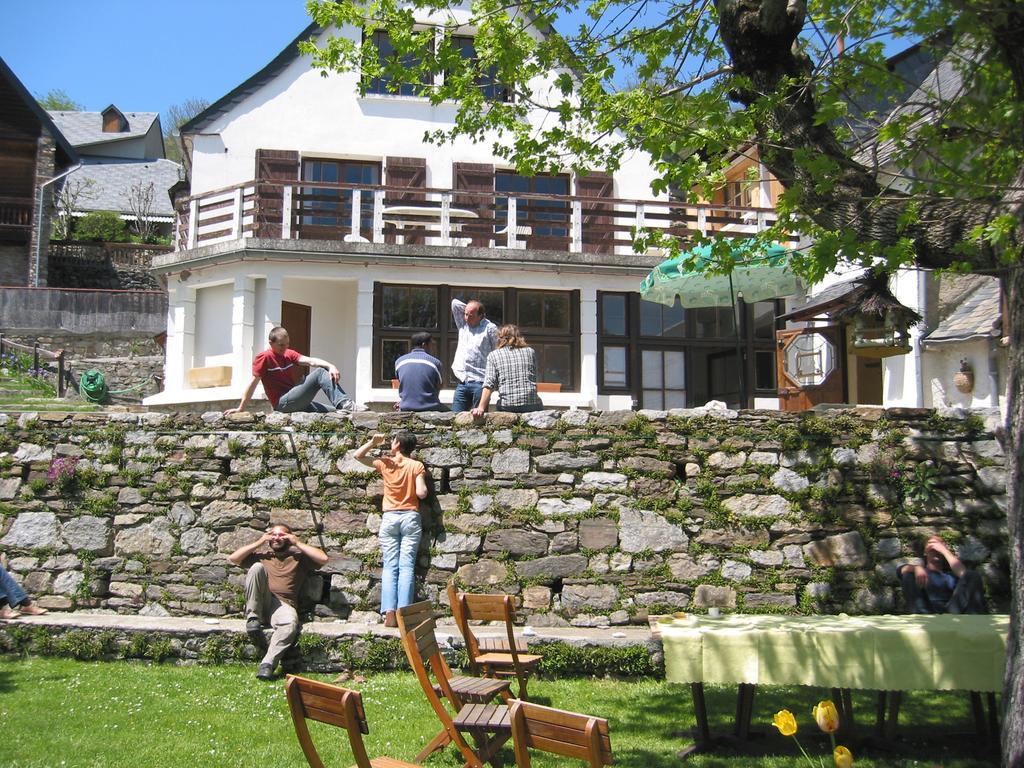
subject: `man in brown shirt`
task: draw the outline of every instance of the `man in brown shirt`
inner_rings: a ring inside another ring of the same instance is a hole
[[[275,666],[279,659],[297,640],[300,629],[297,607],[299,594],[307,574],[327,563],[328,557],[322,550],[302,542],[293,534],[289,526],[280,523],[274,525],[255,542],[239,548],[227,557],[233,564],[248,568],[245,583],[247,633],[260,645],[266,643],[262,627],[268,624],[274,629],[265,655],[258,666],[257,677],[263,680],[273,680]]]

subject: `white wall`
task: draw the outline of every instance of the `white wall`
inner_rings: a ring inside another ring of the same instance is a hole
[[[505,165],[492,151],[493,136],[477,144],[463,138],[442,146],[422,144],[424,131],[452,127],[457,109],[454,103],[432,106],[426,98],[380,95],[358,96],[356,75],[331,73],[327,78],[311,68],[311,59],[301,55],[269,82],[195,137],[193,158],[192,193],[197,194],[255,178],[255,153],[258,148],[298,150],[303,156],[380,160],[389,155],[427,157],[427,187],[452,188],[452,162],[472,162]],[[626,159],[616,177],[615,196],[630,198],[652,198],[650,183],[654,176],[647,156],[638,154]],[[536,94],[542,100],[549,86],[545,82],[535,82]],[[538,124],[551,117],[537,112],[534,122]],[[358,32],[350,29],[347,36],[354,37]],[[268,61],[277,53],[267,51]]]
[[[310,354],[336,364],[341,374],[341,384],[348,394],[354,397],[357,387],[355,368],[357,348],[355,336],[356,322],[356,283],[352,280],[344,281],[294,277],[283,280],[283,300],[311,306]]]
[[[923,359],[923,368],[926,382],[925,407],[942,407],[959,406],[972,408],[999,407],[1005,412],[1007,363],[1005,350],[1000,350],[996,353],[998,373],[994,391],[990,367],[990,351],[994,342],[988,339],[979,339],[969,341],[929,346],[926,350]],[[962,393],[954,385],[953,378],[960,369],[960,359],[966,359],[974,374],[974,387],[971,393]]]
[[[185,367],[200,367],[224,365],[229,366],[233,365],[234,357],[231,342],[233,283],[197,288],[195,302],[196,314],[194,352],[192,362]]]

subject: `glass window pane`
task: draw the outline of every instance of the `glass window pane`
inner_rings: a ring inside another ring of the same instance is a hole
[[[668,351],[664,353],[664,365],[665,379],[664,381],[666,388],[677,388],[681,389],[685,387],[685,356],[683,352],[679,351]]]
[[[569,328],[569,295],[546,292],[521,291],[518,296],[518,318],[520,327],[527,328],[567,332]]]
[[[685,390],[667,390],[664,394],[664,409],[680,408],[684,408],[687,406],[686,401],[686,394]]]
[[[660,336],[662,329],[662,306],[654,302],[640,300],[640,334],[643,336]]]
[[[626,315],[627,297],[622,294],[603,294],[601,298],[601,308],[602,326],[601,330],[602,334],[622,336],[627,334]]]
[[[776,390],[776,354],[774,351],[760,350],[756,350],[754,354],[755,372],[755,388],[759,390]]]
[[[381,379],[386,380],[395,378],[395,360],[409,351],[409,342],[400,340],[385,340],[382,342],[381,355]]]
[[[538,355],[538,381],[548,383],[561,383],[564,391],[573,388],[571,352],[569,345],[561,344],[544,344],[542,345],[533,345]]]
[[[774,301],[764,301],[753,304],[753,337],[756,339],[773,341],[775,337],[775,312],[776,310]]]
[[[644,350],[641,352],[642,360],[642,385],[644,388],[653,387],[661,388],[664,382],[663,371],[663,361],[661,352],[652,350]]]
[[[641,314],[641,335],[651,337],[669,337],[678,338],[685,335],[685,313],[678,301],[670,308],[657,303],[640,300]]]
[[[657,410],[664,410],[664,402],[662,390],[649,390],[645,389],[642,393],[642,400],[641,407],[646,409]]]
[[[692,310],[692,315],[694,327],[694,335],[698,338],[721,338],[735,335],[735,309],[728,307],[709,307]]]
[[[567,332],[570,326],[569,296],[565,294],[546,293],[544,297],[544,328],[548,330],[562,331]]]
[[[437,315],[437,292],[434,288],[422,286],[404,286],[384,285],[382,289],[381,316],[381,327],[386,328],[403,328],[434,329],[438,328]]]
[[[603,351],[603,385],[607,387],[628,387],[627,368],[627,347],[604,346]]]
[[[518,300],[518,318],[520,327],[526,329],[536,329],[544,327],[543,318],[543,295],[536,292],[526,292],[524,291],[519,293]]]

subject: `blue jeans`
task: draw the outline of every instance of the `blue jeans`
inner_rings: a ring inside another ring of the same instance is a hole
[[[415,566],[422,533],[422,524],[419,512],[412,510],[399,512],[384,512],[379,531],[379,537],[383,558],[381,594],[381,614],[408,605],[414,601],[415,589]]]
[[[286,413],[301,412],[325,412],[329,410],[323,404],[312,402],[319,391],[324,393],[337,411],[347,405],[351,400],[341,386],[332,382],[330,375],[324,368],[314,367],[301,383],[291,389],[281,397],[275,410]]]
[[[479,381],[468,381],[458,384],[455,389],[451,408],[452,412],[461,412],[470,410],[478,405],[482,393],[483,383]]]
[[[0,565],[0,602],[6,601],[9,606],[13,608],[28,601],[27,595],[4,568]]]

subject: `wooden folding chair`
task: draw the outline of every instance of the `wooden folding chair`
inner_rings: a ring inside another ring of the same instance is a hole
[[[511,735],[507,706],[482,703],[469,703],[453,690],[450,683],[450,670],[436,642],[434,619],[429,619],[403,633],[402,642],[408,659],[425,695],[440,720],[450,742],[454,743],[463,756],[465,768],[482,768],[483,763],[491,760]],[[436,736],[415,759],[419,763],[442,745]],[[469,733],[477,746],[475,750],[463,737],[463,732]],[[454,717],[446,707],[442,698],[447,700],[455,712]]]
[[[347,731],[353,755],[358,768],[420,768],[416,765],[388,757],[368,758],[361,735],[369,732],[360,692],[288,674],[285,685],[287,698],[298,740],[308,763],[313,768],[325,768],[313,743],[306,721],[308,719],[343,728]]]
[[[490,704],[499,694],[506,701],[511,700],[510,681],[484,677],[453,675],[447,662],[442,654],[438,663],[443,666],[451,689],[462,703]],[[422,601],[397,609],[397,618],[400,636],[404,638],[408,632],[426,621],[434,618],[431,601]],[[442,728],[417,757],[417,761],[446,746],[451,740],[446,729]],[[441,686],[435,683],[432,688],[440,698],[445,695]]]
[[[531,768],[529,748],[586,761],[593,768],[598,768],[612,764],[613,760],[607,720],[546,707],[519,700],[513,700],[509,706],[517,768]]]
[[[501,594],[492,595],[457,592],[453,582],[448,582],[448,592],[453,616],[464,639],[471,667],[488,677],[505,678],[515,677],[518,682],[518,699],[527,700],[527,681],[542,659],[540,655],[527,653],[525,641],[514,636],[515,610],[513,596]],[[474,620],[503,622],[506,637],[494,638],[478,638],[469,623]]]

